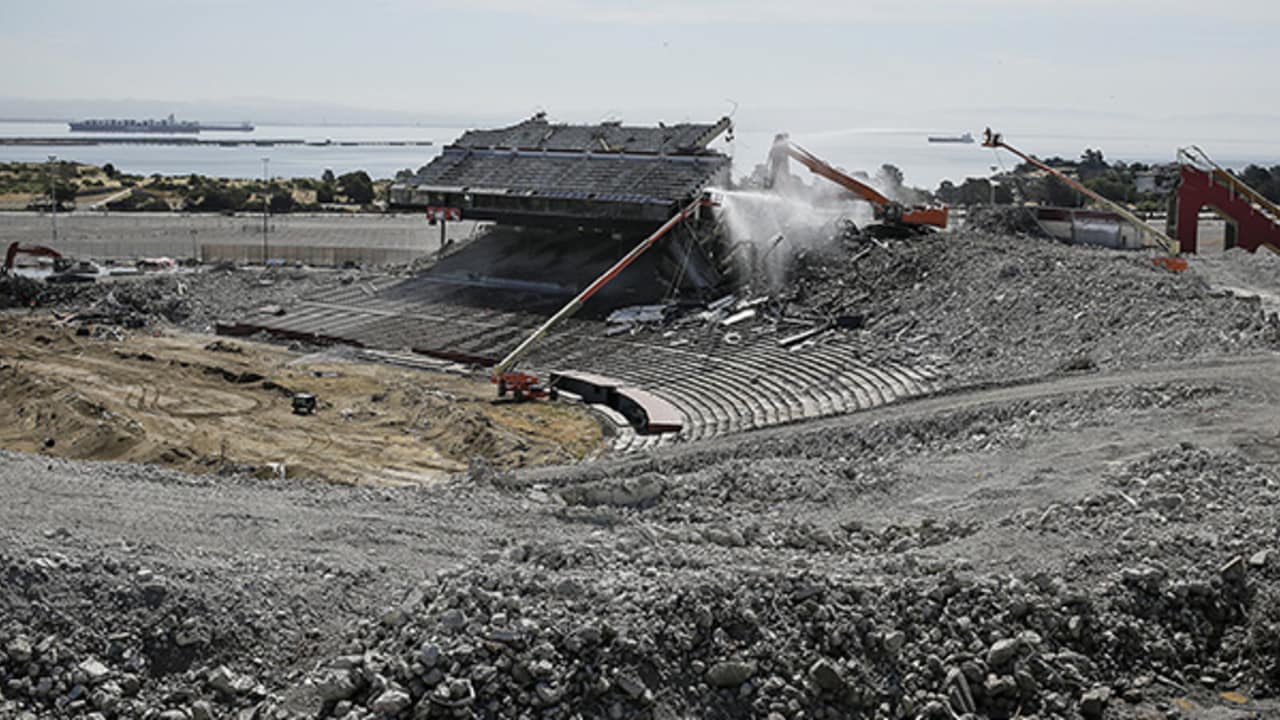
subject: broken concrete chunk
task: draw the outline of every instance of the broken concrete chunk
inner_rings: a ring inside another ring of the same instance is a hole
[[[1020,644],[1017,639],[1002,639],[993,644],[989,650],[987,656],[987,664],[994,668],[1003,667],[1016,657]]]
[[[707,682],[714,687],[726,688],[738,686],[750,679],[756,672],[756,663],[748,661],[729,660],[718,662],[709,668],[706,675]]]
[[[826,658],[821,658],[810,667],[809,674],[815,684],[822,689],[829,692],[837,692],[845,689],[845,680],[839,667]]]
[[[1246,572],[1245,562],[1243,556],[1236,556],[1232,558],[1219,569],[1219,572],[1224,581],[1233,582],[1238,582],[1244,579]]]
[[[388,689],[376,698],[371,705],[371,709],[383,715],[392,716],[400,712],[412,704],[412,698],[406,693],[397,689]]]
[[[94,658],[90,658],[77,665],[78,669],[84,673],[89,684],[94,685],[104,681],[108,676],[110,671],[106,666]]]
[[[1111,690],[1107,687],[1096,687],[1083,694],[1080,701],[1080,714],[1087,720],[1100,720],[1111,696]]]

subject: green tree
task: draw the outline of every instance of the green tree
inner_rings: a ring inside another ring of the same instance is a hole
[[[1048,205],[1062,207],[1080,207],[1084,204],[1082,195],[1076,190],[1067,185],[1056,177],[1048,176],[1044,179],[1044,197]]]
[[[1250,164],[1237,176],[1246,184],[1252,187],[1273,202],[1280,202],[1280,166],[1275,166],[1269,169],[1255,164]]]
[[[935,194],[939,201],[947,205],[955,204],[957,189],[953,182],[949,180],[943,180],[940,184]]]
[[[1134,192],[1133,186],[1112,176],[1098,176],[1085,181],[1084,185],[1105,198],[1113,201],[1122,203],[1130,201]]]
[[[237,210],[242,208],[248,199],[249,194],[246,189],[235,187],[228,187],[209,184],[204,187],[201,195],[195,202],[189,205],[189,209],[200,212],[219,212],[227,210]]]
[[[1086,149],[1081,156],[1081,160],[1078,166],[1078,173],[1079,177],[1082,181],[1090,178],[1096,177],[1106,172],[1109,168],[1102,151],[1097,149]]]
[[[372,180],[366,172],[362,170],[344,174],[337,179],[339,189],[352,203],[365,204],[373,201],[375,194]]]
[[[271,192],[269,205],[271,213],[288,213],[293,211],[296,206],[296,202],[291,192],[286,188],[273,187]]]
[[[321,181],[326,184],[332,186],[336,181],[334,173],[331,169],[326,168],[323,172],[321,176]]]
[[[107,177],[111,179],[115,179],[118,173],[115,167],[112,163],[108,162],[102,168],[103,172]]]

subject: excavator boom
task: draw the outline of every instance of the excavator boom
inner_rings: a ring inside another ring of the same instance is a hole
[[[518,400],[524,397],[541,397],[546,391],[536,384],[538,379],[530,374],[510,371],[526,352],[555,325],[577,312],[588,300],[682,221],[691,216],[701,207],[711,203],[700,196],[674,215],[619,260],[529,335],[515,348],[492,368],[492,379],[499,387],[499,394],[504,395],[510,389]]]
[[[1100,195],[1072,178],[1031,156],[1007,144],[1000,133],[996,133],[987,127],[984,137],[983,147],[1002,148],[1010,152],[1032,165],[1050,174],[1079,192],[1107,207],[1133,225],[1141,232],[1152,238],[1170,256],[1179,255],[1179,243],[1171,238],[1155,229],[1122,206]],[[1158,263],[1176,272],[1186,268],[1185,261],[1174,263],[1163,261]]]
[[[770,153],[769,166],[770,172],[769,185],[773,185],[777,175],[783,168],[787,158],[794,159],[812,172],[850,191],[873,206],[876,218],[887,224],[905,226],[929,226],[943,228],[947,226],[947,207],[905,207],[887,197],[873,187],[842,172],[788,139],[786,135],[778,135]]]

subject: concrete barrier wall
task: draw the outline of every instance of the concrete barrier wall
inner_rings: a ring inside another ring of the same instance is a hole
[[[353,247],[322,247],[299,245],[280,245],[270,244],[267,249],[267,259],[316,266],[341,266],[348,263],[377,265],[406,263],[425,254],[412,250],[385,248]],[[244,264],[263,264],[264,247],[261,243],[219,243],[200,245],[200,259],[205,262],[229,261]]]
[[[75,257],[95,259],[131,259],[148,256],[195,257],[202,246],[262,246],[262,216],[170,213],[103,213],[77,212],[58,215],[55,241],[52,217],[46,213],[22,212],[0,212],[0,239],[52,246],[58,251]],[[439,251],[441,226],[429,226],[421,215],[385,214],[289,214],[269,217],[267,239],[271,248],[314,247],[326,250],[304,255],[321,259],[333,256],[345,260],[351,256],[334,255],[332,248],[350,248],[358,251],[357,261],[368,258],[365,262],[394,262]],[[447,238],[455,242],[466,240],[478,231],[475,222],[447,223]],[[254,257],[261,262],[261,250]]]

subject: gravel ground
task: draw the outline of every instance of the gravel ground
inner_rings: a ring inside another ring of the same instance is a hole
[[[1280,717],[1280,534],[1274,521],[1280,498],[1280,360],[1274,355],[1275,327],[1252,302],[1211,292],[1196,274],[1171,275],[1150,267],[1145,257],[1020,240],[951,235],[877,248],[854,266],[814,257],[792,301],[812,312],[864,311],[869,337],[883,339],[885,351],[936,356],[975,388],[852,415],[579,465],[506,474],[482,464],[438,487],[395,489],[353,488],[237,477],[196,477],[144,466],[74,462],[0,452],[0,717],[29,718],[646,718],[1231,718]],[[227,304],[265,302],[238,273],[215,281],[229,286],[186,317],[217,317]]]
[[[1275,434],[1251,429],[1273,419],[1280,362],[1256,360],[1123,378],[1096,375],[953,396],[637,458],[513,475],[480,468],[436,489],[382,490],[187,476],[145,467],[3,455],[0,477],[11,503],[0,514],[5,582],[0,588],[1,716],[239,717],[954,717],[969,711],[980,717],[1264,717],[1280,681],[1275,506],[1280,501]]]

